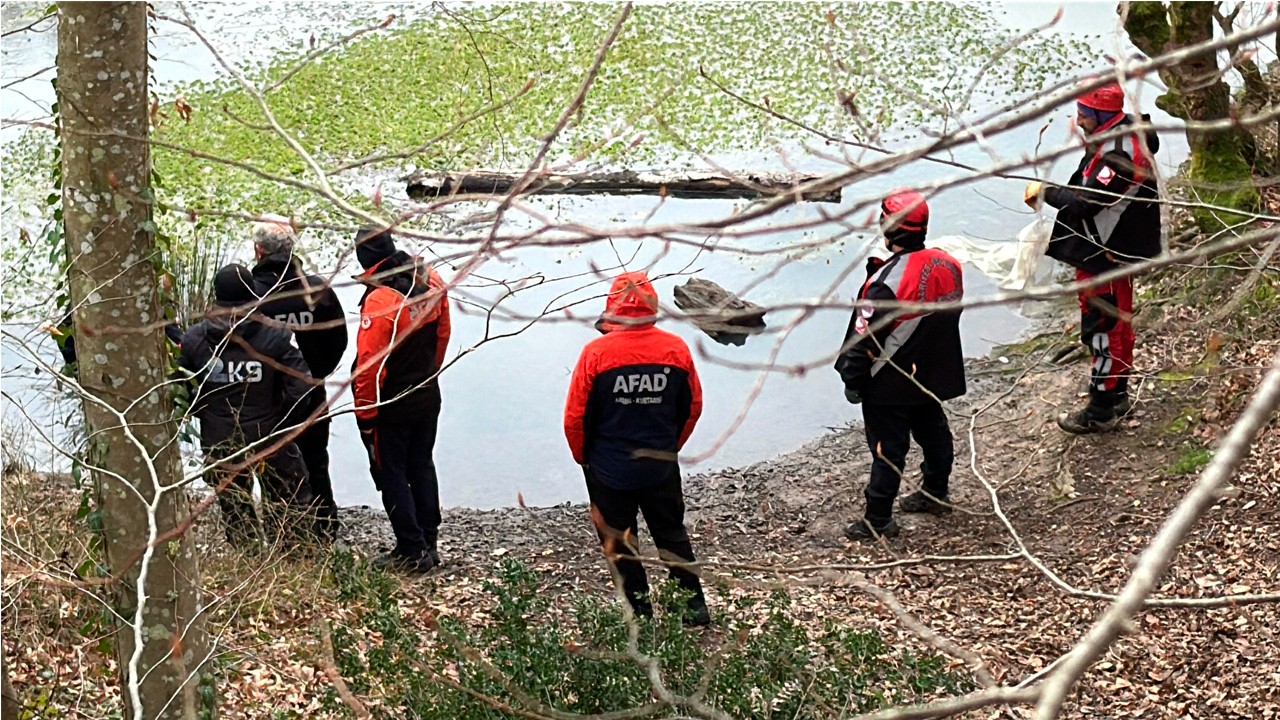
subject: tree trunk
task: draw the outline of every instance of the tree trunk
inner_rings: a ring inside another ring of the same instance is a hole
[[[1252,178],[1252,169],[1246,157],[1246,146],[1251,140],[1243,130],[1232,129],[1209,132],[1188,130],[1187,135],[1191,151],[1189,175],[1195,198],[1206,204],[1229,207],[1251,212],[1258,207],[1259,197]],[[1135,45],[1150,57],[1213,40],[1215,2],[1129,2],[1124,26]],[[1231,116],[1230,88],[1220,77],[1216,52],[1204,52],[1192,56],[1178,64],[1159,71],[1169,91],[1156,100],[1157,106],[1174,116],[1185,120],[1206,121],[1221,120]],[[1213,233],[1241,220],[1243,216],[1202,208],[1193,211],[1202,230]]]
[[[0,720],[18,720],[22,705],[10,681],[7,665],[7,659],[0,653]]]
[[[822,179],[822,175],[770,173],[742,173],[731,177],[712,173],[665,174],[649,172],[621,171],[604,173],[549,174],[538,177],[525,193],[556,194],[589,194],[656,195],[694,199],[759,198],[792,193],[797,186]],[[489,171],[473,171],[452,173],[419,171],[404,178],[408,195],[415,200],[428,200],[436,197],[460,194],[507,194],[521,179],[522,175]],[[842,191],[838,188],[833,190],[803,193],[803,200],[839,203]]]
[[[181,477],[174,406],[164,386],[170,361],[162,332],[150,180],[148,89],[147,4],[132,2],[59,2],[57,72],[62,145],[63,203],[69,289],[74,316],[84,412],[91,442],[85,460],[92,470],[100,508],[107,565],[121,581],[111,586],[119,623],[115,638],[126,719],[149,720],[156,718],[210,718],[216,713],[208,664],[194,542],[186,536],[156,545],[153,541],[190,514],[184,487],[173,487]]]

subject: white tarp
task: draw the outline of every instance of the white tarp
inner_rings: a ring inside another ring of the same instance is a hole
[[[1022,229],[1015,238],[1004,240],[975,239],[959,235],[950,235],[929,239],[928,246],[944,250],[963,263],[970,263],[987,275],[1001,288],[1007,290],[1021,290],[1034,286],[1041,286],[1049,283],[1053,272],[1053,261],[1044,256],[1053,226],[1053,219],[1039,214],[1036,219]]]

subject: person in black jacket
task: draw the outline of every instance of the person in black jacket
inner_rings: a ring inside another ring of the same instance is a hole
[[[912,436],[921,447],[924,456],[922,489],[900,500],[903,512],[949,513],[948,485],[954,457],[953,438],[941,403],[966,393],[964,362],[959,329],[960,309],[930,310],[884,307],[885,301],[919,304],[960,301],[964,296],[961,264],[942,250],[924,248],[929,213],[925,199],[918,192],[898,190],[881,203],[881,225],[887,247],[894,254],[887,260],[869,259],[867,279],[861,289],[835,367],[844,383],[846,400],[862,404],[866,438],[873,457],[870,479],[865,491],[865,517],[850,524],[844,534],[852,540],[896,535],[899,527],[892,517],[892,505],[897,495]]]
[[[202,445],[210,471],[206,481],[217,490],[228,538],[235,544],[251,543],[255,535],[252,517],[252,472],[257,468],[264,496],[263,516],[272,531],[285,528],[287,537],[307,536],[314,528],[314,511],[305,466],[295,442],[280,442],[288,425],[306,417],[307,395],[312,386],[306,363],[287,329],[265,325],[252,310],[257,301],[252,273],[240,264],[224,266],[214,277],[215,304],[208,317],[189,328],[182,338],[179,365],[195,385],[191,410],[200,421]]]
[[[1155,132],[1131,130],[1103,143],[1093,139],[1096,135],[1120,133],[1135,122],[1124,110],[1124,91],[1114,82],[1078,97],[1076,124],[1086,136],[1085,154],[1065,187],[1031,182],[1023,195],[1026,203],[1034,208],[1040,198],[1058,211],[1047,255],[1076,268],[1076,280],[1083,283],[1124,264],[1156,256],[1161,250],[1161,218],[1158,203],[1158,188],[1152,156],[1160,146]],[[1111,431],[1131,409],[1127,386],[1133,360],[1133,282],[1129,277],[1091,286],[1078,293],[1081,312],[1081,342],[1091,350],[1090,400],[1083,410],[1062,415],[1057,422],[1062,429],[1073,434]]]
[[[334,498],[330,473],[328,447],[331,421],[323,409],[328,401],[323,381],[336,369],[347,346],[348,336],[343,309],[330,283],[317,276],[306,274],[293,251],[296,235],[287,218],[273,216],[253,227],[256,264],[252,270],[257,295],[263,299],[257,309],[262,315],[292,330],[314,383],[306,398],[314,419],[295,441],[306,465],[311,491],[317,506],[322,536],[331,540],[336,538],[339,526],[337,505]]]

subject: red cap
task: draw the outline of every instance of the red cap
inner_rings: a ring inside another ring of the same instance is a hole
[[[915,233],[924,232],[927,228],[929,216],[929,210],[924,196],[913,190],[903,188],[894,191],[882,201],[880,220],[883,225],[888,218],[893,217],[891,229]]]
[[[1123,110],[1125,98],[1123,88],[1117,83],[1112,83],[1089,91],[1080,96],[1077,100],[1079,104],[1092,109],[1105,112],[1119,112]]]

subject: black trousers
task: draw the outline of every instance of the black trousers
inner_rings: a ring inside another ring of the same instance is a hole
[[[294,440],[305,464],[311,493],[315,503],[321,532],[330,536],[337,532],[338,512],[334,498],[329,468],[330,461],[328,448],[331,422],[327,417],[311,424]]]
[[[427,412],[415,423],[379,424],[372,433],[361,433],[370,457],[371,474],[381,496],[396,539],[395,554],[407,557],[415,556],[426,550],[428,539],[436,539],[441,520],[437,474],[433,459],[433,450],[437,434],[439,406],[432,412]]]
[[[250,542],[255,538],[252,487],[253,474],[256,469],[263,493],[262,520],[268,539],[306,539],[315,531],[316,521],[313,500],[308,483],[307,470],[297,446],[291,442],[260,461],[256,467],[237,469],[244,461],[243,455],[212,467],[206,474],[206,483],[218,490],[218,498],[228,539],[234,544]],[[233,444],[220,444],[207,451],[207,460],[212,466],[233,454],[238,448]]]
[[[640,562],[625,558],[635,556],[638,545],[638,513],[642,513],[651,536],[661,555],[674,560],[691,562],[696,560],[684,522],[685,505],[679,471],[675,469],[659,484],[637,489],[619,489],[610,487],[597,480],[588,467],[585,471],[589,500],[608,529],[597,528],[597,533],[605,547],[622,557],[612,561],[622,580],[624,593],[634,609],[647,614],[651,608],[647,597],[649,590],[646,572]],[[693,593],[695,602],[705,602],[699,576],[687,568],[672,566],[668,574],[683,588]]]
[[[892,516],[892,505],[897,496],[912,436],[922,450],[924,459],[921,465],[924,490],[936,498],[945,499],[948,493],[948,483],[954,459],[953,437],[944,411],[940,403],[930,402],[922,405],[891,405],[863,404],[863,414],[866,438],[873,457],[870,479],[865,491],[867,520],[878,527],[888,522]]]

